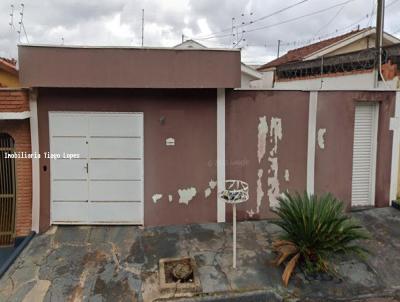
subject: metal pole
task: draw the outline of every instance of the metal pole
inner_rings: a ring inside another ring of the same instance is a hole
[[[234,202],[233,207],[233,268],[236,269],[236,205]]]
[[[280,55],[280,48],[281,40],[278,40],[277,56],[278,59]]]
[[[141,40],[141,44],[143,48],[144,45],[144,9],[142,9],[142,27]]]
[[[382,55],[382,49],[384,21],[384,12],[385,0],[377,0],[377,9],[376,30],[376,35],[375,46],[376,54],[375,59],[375,72],[374,87],[377,88],[378,86],[379,77],[381,65]]]

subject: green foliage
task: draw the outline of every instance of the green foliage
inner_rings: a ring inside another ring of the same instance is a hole
[[[344,204],[329,193],[318,198],[315,194],[310,196],[306,193],[302,195],[285,193],[285,195],[279,199],[280,205],[276,212],[280,219],[273,222],[284,230],[279,238],[276,250],[280,255],[280,259],[299,254],[299,260],[308,272],[325,271],[329,271],[329,263],[333,256],[341,254],[355,254],[360,256],[364,256],[369,252],[365,249],[356,243],[361,239],[369,239],[368,235],[359,224],[344,213]],[[295,246],[295,249],[292,248],[290,254],[286,253],[288,245]],[[282,247],[286,248],[282,255]]]

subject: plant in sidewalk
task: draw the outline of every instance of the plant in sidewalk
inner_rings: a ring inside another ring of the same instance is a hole
[[[394,199],[392,202],[392,207],[396,208],[396,209],[400,210],[400,198],[398,195],[395,201]]]
[[[280,227],[283,231],[279,237],[273,243],[273,248],[278,254],[276,261],[277,266],[285,262],[286,266],[282,276],[283,281],[286,286],[293,272],[298,264],[305,268],[306,273],[325,272],[331,272],[330,262],[335,255],[342,254],[354,254],[363,257],[369,252],[358,244],[357,240],[369,238],[368,233],[356,222],[344,213],[344,204],[329,193],[318,198],[315,194],[310,196],[305,192],[302,196],[298,193],[292,194],[286,193],[283,197],[279,198],[280,206],[275,210],[280,219],[272,222]]]

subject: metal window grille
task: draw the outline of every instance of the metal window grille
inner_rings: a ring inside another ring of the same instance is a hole
[[[14,244],[15,236],[15,222],[16,200],[16,189],[15,166],[15,159],[7,157],[7,154],[13,154],[15,151],[15,146],[13,138],[7,134],[3,133],[0,133],[0,245],[10,245]]]

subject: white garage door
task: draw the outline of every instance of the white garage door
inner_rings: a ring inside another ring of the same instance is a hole
[[[143,115],[139,113],[69,113],[53,112],[49,114],[50,138],[50,155],[79,154],[80,158],[74,159],[63,158],[51,160],[51,222],[57,224],[143,224]]]
[[[378,103],[360,102],[355,106],[355,123],[354,134],[353,157],[352,180],[352,206],[370,206],[374,205],[375,185],[376,155],[377,141]]]

